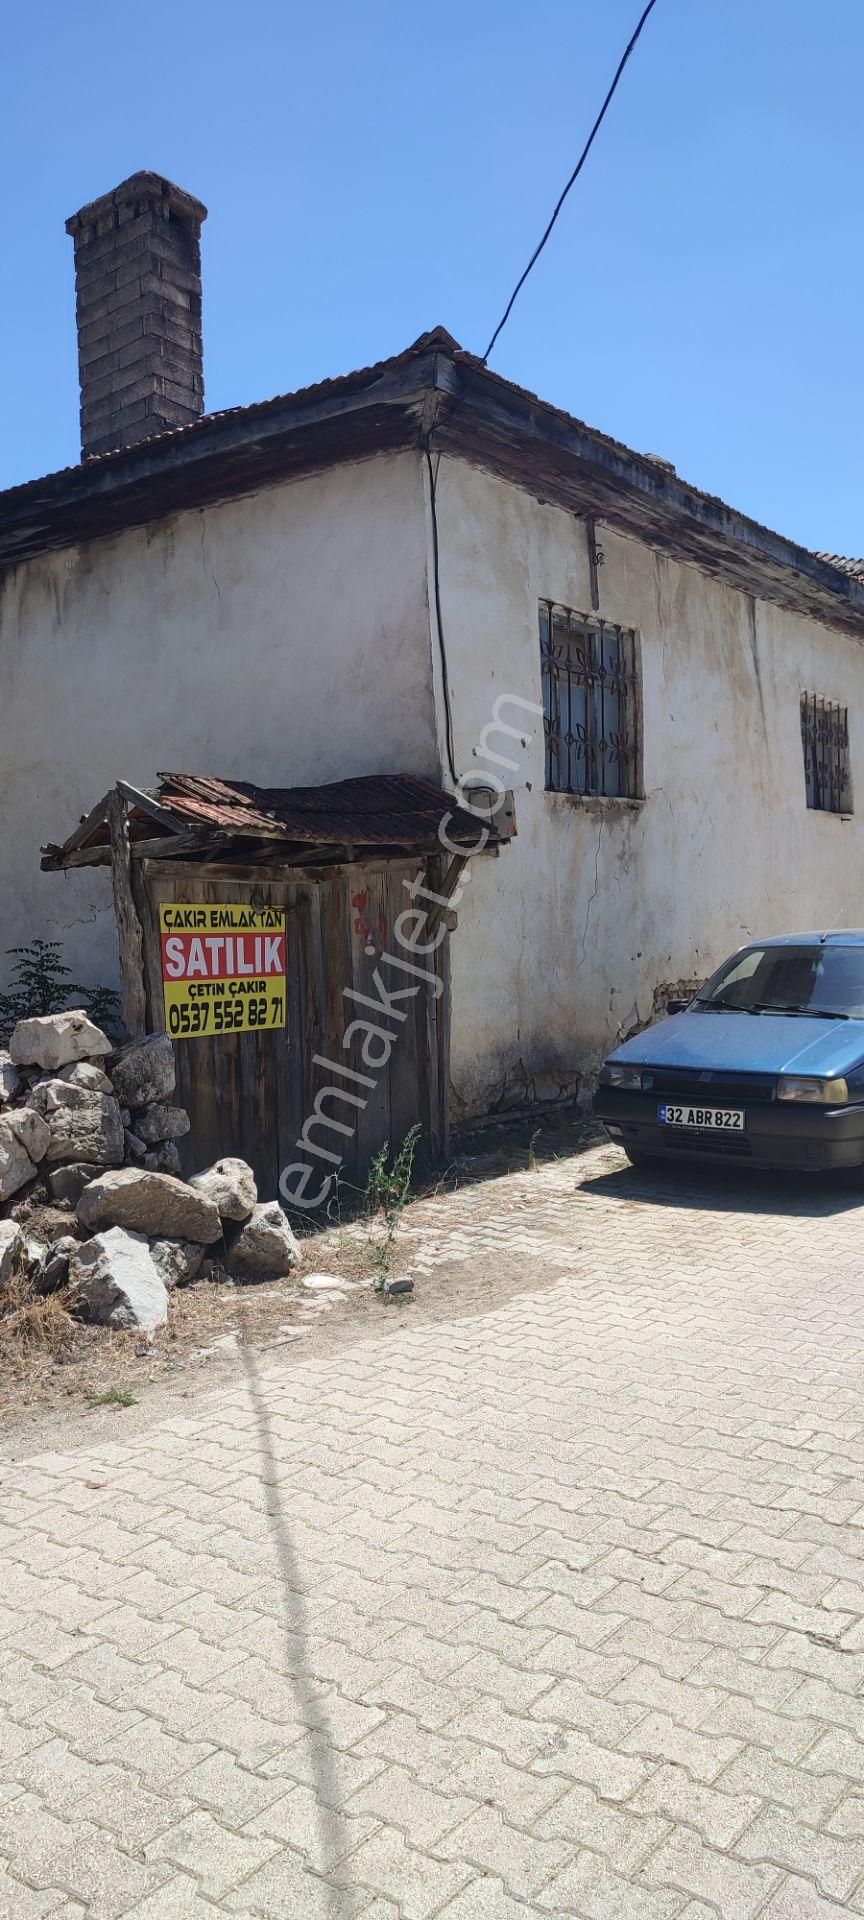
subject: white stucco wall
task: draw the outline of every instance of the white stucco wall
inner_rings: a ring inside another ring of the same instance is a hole
[[[445,759],[440,656],[429,625],[430,523],[426,464],[417,453],[375,458],[28,563],[0,580],[0,985],[7,971],[3,949],[38,935],[63,939],[66,960],[84,982],[117,977],[108,873],[41,874],[39,846],[62,837],[117,776],[150,787],[160,769],[182,768],[282,784],[323,782],[365,772],[407,770],[438,778]],[[518,836],[499,858],[473,861],[452,946],[452,1076],[456,1117],[486,1112],[499,1103],[572,1091],[620,1034],[647,1017],[663,984],[705,974],[747,935],[811,925],[864,923],[864,648],[842,634],[738,593],[601,526],[600,614],[638,629],[643,670],[643,803],[585,802],[545,793],[542,722],[523,751],[505,740],[492,743],[521,760],[504,778],[515,789]],[[480,742],[501,694],[541,702],[538,601],[549,598],[584,611],[590,604],[585,528],[576,518],[449,457],[437,474],[442,596],[457,770],[483,772]],[[804,686],[849,706],[855,815],[847,820],[806,809],[798,700]]]
[[[159,770],[178,769],[287,785],[324,782],[362,773],[403,770],[438,776],[426,582],[426,537],[420,456],[377,457],[29,562],[0,580],[0,784],[3,832],[0,836],[0,983],[8,972],[4,950],[39,935],[63,940],[66,960],[84,982],[114,979],[117,962],[109,877],[100,869],[50,876],[39,871],[40,845],[61,840],[118,776],[150,788]]]
[[[523,1088],[547,1098],[593,1069],[623,1031],[649,1016],[657,987],[708,972],[749,935],[864,921],[864,647],[840,633],[748,598],[600,526],[600,615],[639,630],[643,682],[643,804],[581,801],[545,793],[542,720],[508,783],[515,788],[518,836],[500,857],[475,860],[452,945],[453,1005],[451,1064],[456,1113],[479,1114]],[[502,692],[541,702],[538,602],[546,597],[583,611],[591,607],[584,525],[515,487],[449,459],[441,462],[437,496],[442,563],[441,588],[458,771],[483,765],[473,750]],[[804,687],[849,705],[852,778],[860,809],[850,820],[806,809],[798,695]]]

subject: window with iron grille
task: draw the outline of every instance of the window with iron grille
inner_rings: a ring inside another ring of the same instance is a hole
[[[848,709],[819,696],[805,692],[801,697],[801,721],[807,804],[809,808],[839,813],[852,812],[849,758]]]
[[[545,782],[547,790],[585,796],[636,798],[638,791],[638,681],[636,632],[548,601],[540,602],[540,636],[546,760]]]

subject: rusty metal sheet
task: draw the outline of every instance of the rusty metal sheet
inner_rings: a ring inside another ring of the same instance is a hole
[[[211,842],[235,838],[243,844],[277,842],[283,861],[291,843],[321,851],[323,857],[377,847],[435,852],[439,845],[439,827],[446,818],[449,839],[469,849],[477,845],[480,827],[478,816],[458,806],[451,794],[419,776],[404,774],[364,776],[316,787],[262,789],[248,782],[226,782],[210,776],[166,772],[153,796],[121,787],[131,804],[129,816],[133,848],[154,832],[153,818],[169,851],[172,822],[183,839],[183,854],[190,852],[189,830],[201,835],[190,850],[205,856]],[[62,845],[43,848],[43,866],[55,868],[74,853],[72,864],[91,864],[85,854],[104,857],[107,831],[103,801]]]
[[[316,787],[265,789],[246,782],[227,782],[199,776],[173,773],[161,775],[158,801],[182,821],[248,836],[286,838],[317,844],[434,844],[442,818],[449,813],[448,835],[469,846],[476,843],[478,831],[476,816],[456,805],[452,797],[434,784],[414,775],[369,775]]]

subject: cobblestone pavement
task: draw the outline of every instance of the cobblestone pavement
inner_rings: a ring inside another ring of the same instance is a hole
[[[819,1920],[864,1912],[864,1272],[860,1208],[849,1190],[645,1180],[606,1147],[412,1208],[406,1246],[423,1280],[415,1307],[386,1310],[343,1350],[246,1353],[246,1378],[123,1440],[93,1436],[2,1470],[0,1518],[0,1915],[63,1919],[212,1920],[213,1914],[303,1920],[523,1920],[527,1912],[606,1920]],[[500,1271],[500,1291],[447,1312],[451,1277]]]

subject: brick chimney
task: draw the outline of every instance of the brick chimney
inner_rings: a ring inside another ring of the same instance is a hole
[[[200,229],[208,211],[199,201],[158,174],[139,172],[71,217],[65,225],[75,249],[82,458],[133,444],[198,418],[204,410],[201,317]]]

